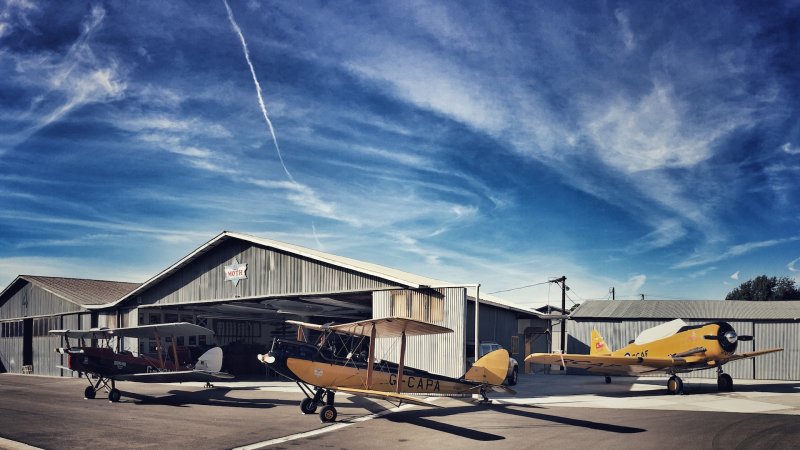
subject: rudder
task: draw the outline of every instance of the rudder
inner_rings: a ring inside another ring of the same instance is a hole
[[[507,350],[501,348],[485,355],[476,361],[464,376],[464,380],[493,385],[502,385],[508,373],[509,358],[509,354]]]
[[[593,329],[591,337],[590,355],[603,355],[612,353],[612,349],[605,343],[604,339],[600,333],[595,329]]]

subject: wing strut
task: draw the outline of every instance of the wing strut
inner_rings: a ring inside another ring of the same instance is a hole
[[[180,370],[179,369],[179,365],[177,351],[177,341],[175,335],[173,335],[172,338],[172,345],[174,361],[173,368],[176,371]]]
[[[368,369],[367,374],[366,389],[369,390],[372,388],[372,382],[374,367],[375,337],[376,339],[376,327],[373,322],[370,337],[370,341],[368,355]]]
[[[154,330],[156,341],[157,348],[159,359],[162,371],[164,368],[164,360],[163,358],[161,345],[160,336],[157,330]]]
[[[404,329],[401,335],[401,342],[400,355],[398,369],[397,380],[396,393],[400,394],[402,383],[402,377],[404,366],[404,362],[406,342],[406,334]]]

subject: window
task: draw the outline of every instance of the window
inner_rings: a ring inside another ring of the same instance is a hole
[[[179,322],[179,315],[177,314],[169,313],[165,313],[164,316],[164,323],[174,323]]]
[[[520,352],[519,347],[519,336],[512,336],[511,339],[511,353],[514,354],[519,354]]]
[[[444,320],[444,300],[434,296],[412,291],[396,291],[391,293],[392,302],[391,316],[404,317],[427,322],[440,322]]]
[[[152,313],[150,314],[149,315],[149,324],[157,324],[161,323],[161,314],[159,313]]]

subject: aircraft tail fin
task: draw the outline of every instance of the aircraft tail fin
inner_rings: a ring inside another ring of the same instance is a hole
[[[611,354],[613,350],[605,343],[604,339],[600,333],[595,329],[593,329],[591,337],[591,342],[590,355],[602,355]]]
[[[223,359],[223,350],[219,347],[213,347],[200,356],[194,368],[197,370],[201,370],[211,372],[220,372],[222,367]]]
[[[498,349],[487,354],[476,361],[463,377],[465,380],[492,385],[501,385],[507,376],[509,361],[509,354],[507,350],[503,349]]]

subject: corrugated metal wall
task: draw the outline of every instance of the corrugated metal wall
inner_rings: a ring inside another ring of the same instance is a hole
[[[381,291],[373,293],[373,318],[400,316],[393,306],[394,300],[410,293],[414,298],[443,300],[442,320],[430,321],[432,323],[452,329],[453,333],[428,336],[411,337],[407,339],[405,365],[450,377],[461,377],[466,371],[465,339],[466,311],[466,288],[445,288],[434,290],[443,296],[410,290]],[[376,340],[376,356],[389,361],[398,362],[400,347],[399,339],[385,338]]]
[[[496,342],[511,353],[512,347],[511,340],[512,336],[516,336],[523,342],[524,335],[518,332],[518,312],[499,308],[488,304],[480,303],[479,328],[479,338],[480,342]],[[467,317],[465,325],[466,337],[466,354],[467,358],[474,358],[474,319],[474,301],[467,301]],[[524,361],[525,355],[520,353],[511,355],[519,362]]]
[[[595,320],[569,320],[567,325],[568,335],[567,353],[588,354],[592,329],[597,329],[605,339],[606,343],[614,350],[624,347],[640,333],[646,329],[666,322],[669,320],[615,320],[611,321]],[[729,363],[724,366],[724,371],[729,374],[735,379],[752,379],[756,376],[762,379],[776,379],[766,377],[755,369],[757,361],[749,359]],[[739,335],[753,335],[754,330],[752,321],[728,321],[734,328]],[[738,343],[737,354],[753,350],[754,343],[758,342],[759,349],[767,346],[756,337],[756,341],[743,341]],[[712,370],[702,370],[680,375],[684,378],[714,378],[717,374]],[[710,322],[701,320],[684,320],[688,325],[698,325]]]
[[[785,351],[759,356],[754,358],[756,365],[756,378],[761,379],[790,380],[800,380],[800,322],[781,323],[777,322],[755,322],[754,340],[757,344],[758,349],[781,348]]]
[[[273,296],[303,294],[319,294],[339,292],[356,292],[395,287],[376,278],[269,249],[238,240],[230,240],[221,244],[177,272],[140,295],[141,304],[164,305],[246,297]],[[241,264],[247,264],[247,279],[239,281],[237,285],[225,279],[225,266],[233,263],[235,258]]]
[[[23,345],[23,338],[21,337],[0,337],[0,363],[2,363],[2,369],[9,373],[21,373],[22,369]]]
[[[23,280],[19,280],[18,283],[24,283],[7,301],[0,306],[0,320],[5,319],[9,319],[39,316],[47,316],[64,313],[79,312],[82,308],[57,296]]]

